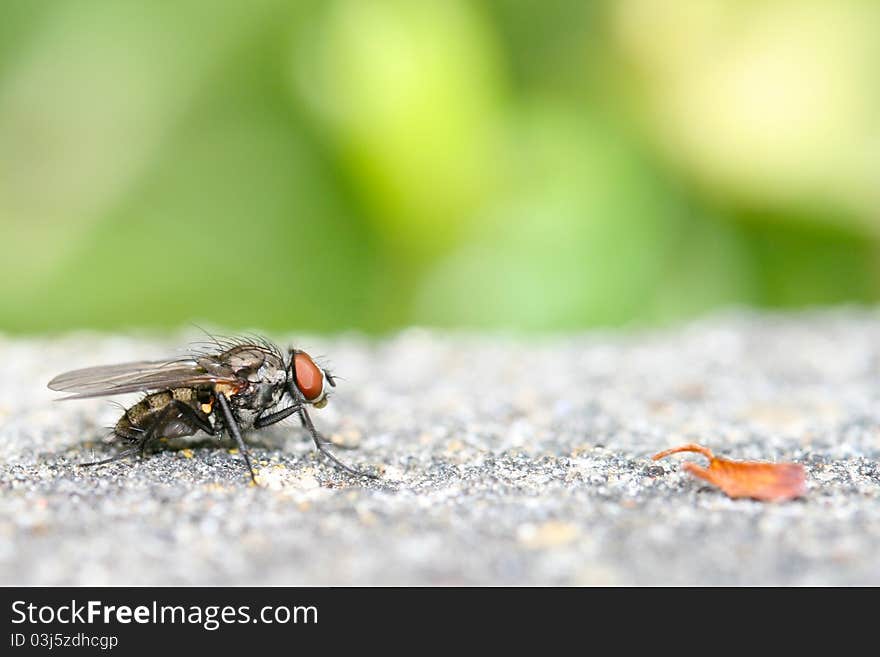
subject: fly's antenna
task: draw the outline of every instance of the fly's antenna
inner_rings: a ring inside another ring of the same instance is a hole
[[[324,371],[330,373],[334,371],[334,365],[332,360],[327,355],[323,354],[319,354],[313,357],[313,361]],[[335,373],[333,376],[335,377]]]

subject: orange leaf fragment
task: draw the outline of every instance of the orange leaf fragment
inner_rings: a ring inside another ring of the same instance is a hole
[[[700,445],[691,443],[663,451],[653,456],[651,460],[658,460],[673,454],[683,452],[696,452],[708,458],[710,462],[708,469],[691,462],[686,462],[681,466],[688,472],[718,487],[731,498],[752,498],[763,501],[783,501],[803,496],[806,491],[805,471],[802,465],[791,463],[776,463],[741,461],[734,461],[715,457],[711,450]]]

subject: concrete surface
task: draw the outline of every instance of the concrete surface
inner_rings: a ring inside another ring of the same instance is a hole
[[[320,430],[358,449],[336,453],[346,461],[384,468],[381,481],[353,480],[319,458],[295,422],[249,435],[263,486],[250,486],[240,458],[210,439],[198,439],[189,452],[177,445],[141,461],[124,461],[100,468],[76,469],[73,464],[114,453],[100,438],[120,413],[108,400],[55,402],[45,383],[55,374],[74,367],[168,355],[199,335],[120,337],[74,334],[48,339],[0,338],[0,584],[367,584],[626,584],[880,584],[880,314],[861,310],[842,310],[794,316],[724,314],[672,330],[523,339],[409,331],[375,343],[357,336],[301,339],[296,345],[327,356],[342,380],[328,408],[313,413]],[[647,459],[654,451],[695,440],[732,459],[797,460],[808,469],[808,497],[786,504],[733,501],[678,469],[682,456],[654,464]]]

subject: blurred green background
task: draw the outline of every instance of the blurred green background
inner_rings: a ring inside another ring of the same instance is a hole
[[[168,2],[0,0],[0,331],[23,332],[81,328],[173,327],[193,321],[276,330],[381,332],[412,324],[527,330],[570,330],[593,326],[664,323],[730,305],[785,307],[878,300],[880,284],[880,3],[843,0],[621,0],[616,2],[495,0],[176,1]]]

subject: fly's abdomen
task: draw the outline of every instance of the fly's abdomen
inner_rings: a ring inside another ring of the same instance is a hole
[[[154,438],[173,438],[193,435],[197,431],[190,422],[181,421],[179,406],[178,402],[185,404],[201,414],[209,415],[212,408],[212,395],[190,388],[178,388],[150,394],[128,409],[113,428],[116,435],[130,442],[138,442],[144,439],[147,433],[152,432]]]

